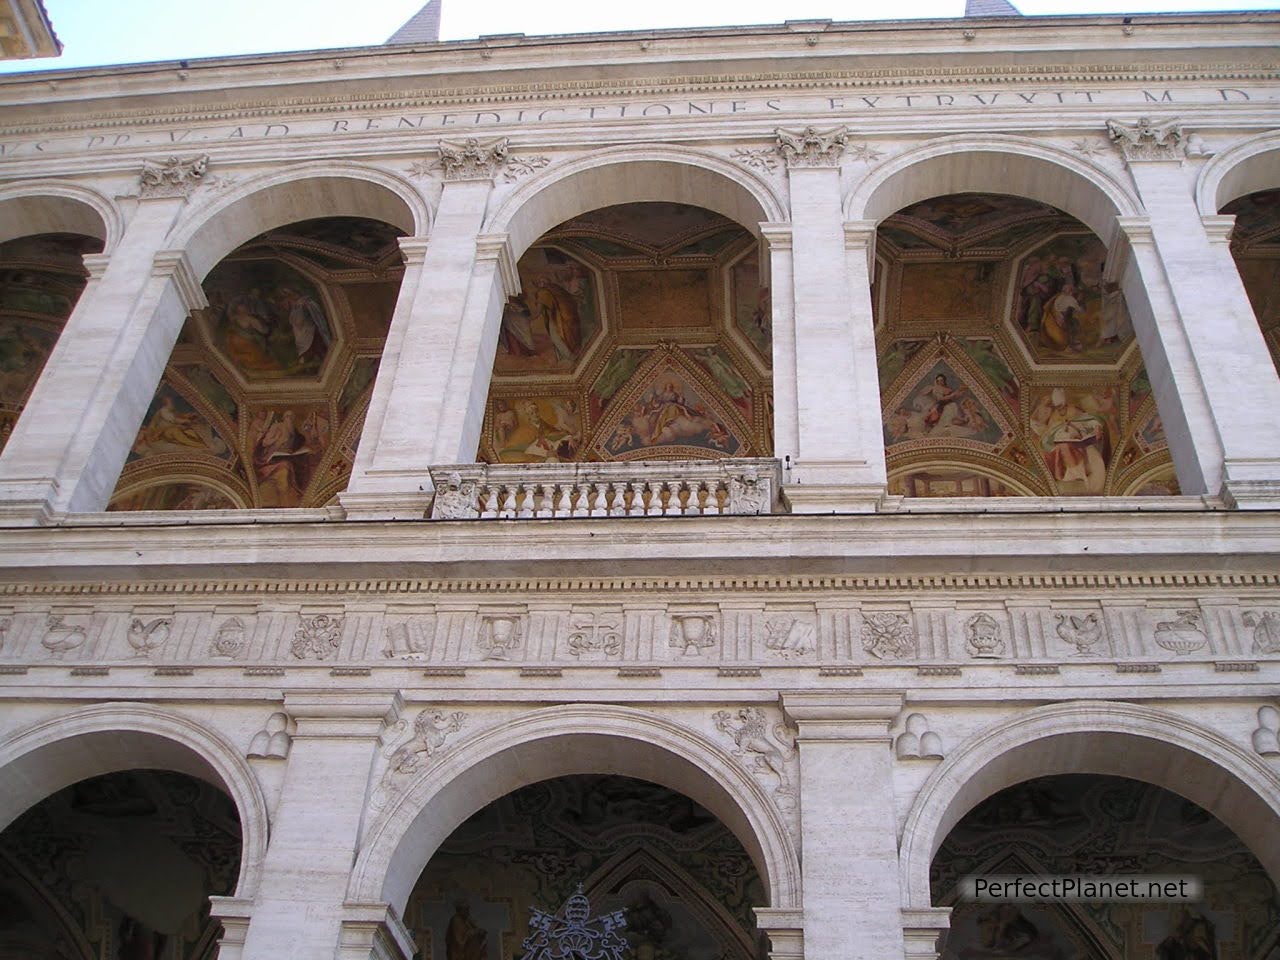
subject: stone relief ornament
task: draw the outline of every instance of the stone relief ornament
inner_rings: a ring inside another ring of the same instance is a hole
[[[275,712],[268,719],[263,729],[253,736],[247,755],[251,759],[283,759],[287,757],[292,744],[292,733],[295,727],[293,722],[285,712]]]
[[[1089,159],[1106,154],[1106,150],[1105,143],[1093,138],[1088,137],[1074,140],[1071,147],[1077,152]]]
[[[1252,652],[1256,654],[1273,654],[1280,653],[1280,615],[1273,611],[1246,611],[1241,619],[1245,626],[1253,628],[1253,637]]]
[[[436,489],[431,512],[432,519],[473,519],[479,517],[477,483],[472,480],[463,481],[460,474],[455,470],[449,474],[446,486]]]
[[[991,615],[984,613],[978,613],[968,619],[965,628],[968,649],[971,656],[976,659],[998,659],[1004,655],[1005,643],[1001,635],[1000,625]]]
[[[1186,156],[1196,158],[1208,158],[1214,156],[1216,151],[1208,147],[1200,134],[1190,134],[1186,140]]]
[[[1176,620],[1160,622],[1155,625],[1154,640],[1158,646],[1179,655],[1185,655],[1203,648],[1208,642],[1207,636],[1201,628],[1201,613],[1196,610],[1178,610]]]
[[[168,197],[186,197],[200,184],[208,168],[209,158],[206,154],[185,160],[172,156],[161,162],[144,160],[140,183],[139,196],[143,198]]]
[[[620,614],[588,613],[580,613],[571,615],[567,646],[573,657],[588,658],[615,657],[620,655],[622,650],[622,619]]]
[[[408,620],[397,623],[388,624],[386,631],[386,638],[382,652],[384,658],[393,659],[420,660],[425,659],[428,653],[428,644],[422,629],[411,629],[415,624]]]
[[[296,629],[291,645],[291,650],[295,658],[303,660],[313,657],[318,660],[324,660],[337,653],[341,642],[344,618],[327,614],[321,614],[310,617],[304,617]]]
[[[1252,743],[1255,750],[1259,755],[1266,757],[1280,757],[1280,711],[1272,706],[1264,706],[1259,709],[1257,714],[1258,726],[1252,733]]]
[[[839,127],[821,132],[813,127],[807,127],[802,131],[794,133],[779,128],[775,129],[776,147],[788,167],[837,166],[848,140],[847,128]]]
[[[509,155],[507,159],[506,167],[503,178],[507,182],[513,182],[549,165],[551,159],[546,156],[521,157]]]
[[[705,649],[715,646],[718,638],[716,624],[714,618],[708,615],[699,614],[681,615],[672,616],[669,644],[671,648],[680,650],[684,656],[697,656]]]
[[[467,718],[463,712],[457,711],[447,714],[440,710],[425,708],[415,717],[410,738],[397,747],[393,747],[389,755],[391,760],[388,770],[388,776],[401,776],[412,775],[446,742],[450,735],[463,727]],[[399,720],[396,725],[396,731],[401,732],[408,728],[405,720]]]
[[[864,650],[875,658],[885,660],[896,660],[916,655],[916,640],[909,613],[899,612],[864,613],[862,629],[862,642]]]
[[[1179,120],[1171,120],[1158,124],[1143,116],[1134,125],[1112,120],[1107,120],[1107,130],[1112,141],[1127,161],[1160,160],[1180,160],[1184,154],[1183,141],[1185,137]]]
[[[870,164],[883,158],[884,153],[868,143],[853,144],[848,148],[849,156],[856,161]]]
[[[146,621],[136,617],[131,622],[127,637],[129,643],[139,657],[149,657],[152,651],[162,646],[169,636],[173,617],[159,617]]]
[[[795,755],[794,745],[783,723],[777,723],[770,729],[764,710],[751,706],[739,709],[735,714],[728,711],[719,711],[712,715],[716,728],[733,740],[735,756],[750,759],[751,767],[756,773],[775,778],[778,782],[773,792],[780,803],[794,803],[795,789],[788,768],[788,763]]]
[[[740,476],[731,476],[728,483],[728,512],[733,515],[755,515],[770,514],[772,505],[773,491],[772,477],[760,477],[758,470],[753,467],[746,467]]]
[[[13,621],[11,617],[2,617],[0,620],[0,649],[3,649],[9,631],[12,627]]]
[[[519,616],[512,614],[482,616],[479,638],[477,642],[480,649],[484,651],[484,660],[509,660],[512,652],[520,648],[523,641],[523,625]]]
[[[215,633],[210,644],[210,652],[213,657],[219,658],[234,659],[239,657],[245,646],[247,638],[247,631],[243,620],[239,617],[233,616],[223,622]]]
[[[45,633],[41,641],[42,645],[57,657],[79,647],[84,644],[87,638],[86,627],[76,624],[69,624],[65,622],[65,615],[57,614],[50,614],[47,619]]]
[[[765,642],[766,648],[779,654],[785,658],[805,656],[813,652],[816,646],[816,626],[810,619],[793,616],[776,616],[766,619],[765,624],[766,635]]]
[[[779,163],[776,148],[772,150],[764,149],[752,149],[740,148],[733,151],[731,156],[744,166],[755,169],[765,173],[772,174],[777,170]]]
[[[1055,630],[1059,638],[1076,648],[1076,656],[1088,656],[1093,654],[1092,648],[1102,639],[1103,629],[1098,614],[1093,612],[1083,616],[1059,613],[1054,615],[1057,622]]]
[[[579,885],[577,891],[564,903],[560,917],[532,907],[529,923],[530,932],[521,945],[525,952],[521,960],[619,960],[630,955],[631,947],[628,941],[618,934],[626,927],[625,911],[619,910],[592,919],[590,904]]]
[[[475,138],[468,138],[461,142],[440,140],[438,147],[440,154],[439,163],[446,181],[492,179],[509,160],[509,138],[504,138],[483,142]]]
[[[929,723],[923,714],[913,713],[906,718],[904,732],[895,739],[894,746],[896,756],[900,759],[942,759],[944,755],[942,741],[940,735],[930,729]]]

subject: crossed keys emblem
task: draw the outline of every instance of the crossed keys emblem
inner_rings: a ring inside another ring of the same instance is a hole
[[[530,932],[521,945],[525,952],[522,960],[621,960],[629,943],[617,934],[626,927],[625,911],[619,910],[590,919],[590,904],[580,885],[577,890],[563,905],[560,917],[531,907]]]

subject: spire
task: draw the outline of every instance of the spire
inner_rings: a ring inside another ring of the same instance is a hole
[[[418,13],[414,15],[406,22],[386,41],[386,45],[435,42],[439,41],[442,0],[429,0]]]
[[[969,18],[1014,17],[1023,17],[1020,11],[1007,0],[966,0],[964,17]]]

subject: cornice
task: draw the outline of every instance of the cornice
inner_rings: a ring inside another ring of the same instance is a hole
[[[228,602],[228,598],[269,596],[274,601],[306,604],[322,597],[329,603],[342,603],[342,595],[403,599],[417,594],[427,603],[432,596],[490,598],[526,593],[546,597],[552,594],[588,594],[597,599],[612,593],[621,598],[642,594],[667,597],[687,593],[706,595],[780,593],[805,595],[901,592],[956,593],[1017,590],[1102,592],[1122,590],[1159,591],[1185,597],[1203,590],[1233,591],[1280,587],[1280,574],[1146,573],[1125,574],[1057,573],[1049,574],[990,574],[847,576],[720,576],[605,578],[406,579],[226,580],[108,581],[73,583],[0,583],[0,597],[81,598],[105,596],[159,596],[180,598],[190,605]]]
[[[720,93],[809,91],[847,86],[870,89],[926,84],[932,88],[1002,84],[1233,82],[1280,80],[1280,65],[1233,64],[1155,63],[1135,68],[1133,64],[1070,64],[1030,67],[1026,65],[895,67],[867,69],[714,74],[632,79],[551,81],[408,90],[377,95],[352,94],[340,80],[299,77],[293,82],[337,86],[332,95],[308,97],[266,97],[223,103],[207,109],[167,109],[157,106],[86,112],[57,122],[0,126],[0,137],[95,128],[165,125],[378,110],[416,110],[467,104],[490,105],[519,102]],[[175,86],[171,91],[144,91],[123,95],[127,97],[167,97],[187,101],[195,91]],[[21,107],[25,104],[9,102],[8,107]]]

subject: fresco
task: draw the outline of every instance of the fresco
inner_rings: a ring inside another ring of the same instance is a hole
[[[521,257],[518,265],[523,293],[510,299],[503,313],[494,374],[531,373],[567,373],[574,368],[600,327],[595,279],[587,267],[561,251],[547,247],[533,247]]]
[[[768,290],[760,287],[756,239],[747,230],[710,211],[680,204],[643,203],[604,208],[570,220],[549,231],[522,257],[519,266],[525,293],[507,304],[499,337],[478,458],[488,462],[527,463],[760,456],[772,449],[770,358],[772,349]],[[555,301],[540,277],[569,296]],[[579,330],[576,340],[564,331]]]
[[[531,906],[554,911],[581,884],[596,913],[625,907],[628,912],[627,936],[636,960],[753,960],[760,955],[752,907],[765,903],[763,888],[750,859],[733,834],[701,806],[663,787],[630,778],[590,775],[550,779],[511,793],[470,817],[439,849],[420,876],[404,913],[422,960],[504,960],[519,956]]]
[[[897,492],[905,496],[1101,496],[1177,490],[1166,441],[1121,290],[1105,279],[1106,247],[1075,218],[1034,201],[995,195],[967,194],[928,200],[886,218],[878,233],[887,240],[878,257],[877,283],[883,286],[875,328],[887,464]]]
[[[969,385],[944,361],[933,365],[887,416],[885,422],[885,441],[887,446],[928,438],[961,438],[994,445],[1005,434],[996,419]]]
[[[934,859],[931,880],[935,904],[954,905],[951,928],[941,952],[942,960],[991,960],[1030,957],[1045,960],[1093,960],[1098,957],[1149,958],[1153,960],[1248,960],[1272,956],[1280,946],[1280,897],[1260,863],[1220,820],[1174,793],[1131,779],[1089,775],[1063,775],[1027,781],[999,792],[970,811],[949,834]],[[961,876],[979,874],[1200,876],[1205,884],[1204,900],[1194,903],[1144,903],[999,904],[958,902],[957,884]]]
[[[1038,387],[1031,395],[1030,429],[1037,439],[1049,473],[1062,493],[1098,495],[1103,493],[1117,431],[1114,387],[1096,388]]]
[[[58,233],[25,237],[0,244],[0,445],[2,449],[86,283],[87,275],[82,259],[85,254],[100,252],[103,244],[96,239],[79,235]]]
[[[602,443],[604,452],[614,457],[633,460],[638,451],[660,447],[698,448],[722,456],[736,456],[743,448],[742,442],[733,434],[724,417],[704,395],[704,388],[674,366],[664,365],[654,369],[643,389],[633,392],[634,399],[616,416],[611,418],[612,431]]]
[[[293,224],[253,239],[213,269],[204,285],[212,307],[186,324],[135,440],[109,509],[222,509],[234,507],[283,508],[321,506],[345,485],[402,274],[395,227],[348,217]],[[236,491],[246,502],[234,503],[218,490]],[[342,238],[354,231],[348,246]]]
[[[0,948],[6,957],[39,960],[94,957],[115,960],[206,960],[215,953],[220,924],[208,916],[208,896],[229,896],[235,889],[241,855],[240,830],[235,805],[215,787],[186,775],[154,770],[133,770],[85,780],[60,790],[23,814],[0,837]],[[137,863],[147,863],[146,870],[131,869]]]
[[[1117,284],[1106,280],[1103,275],[1107,248],[1091,234],[1056,237],[1018,262],[1014,314],[1035,359],[1042,363],[1091,361],[1112,364],[1128,349],[1134,337],[1127,306]]]
[[[1242,281],[1276,368],[1280,373],[1280,190],[1268,190],[1241,197],[1224,207],[1222,213],[1236,215],[1231,247]]]

